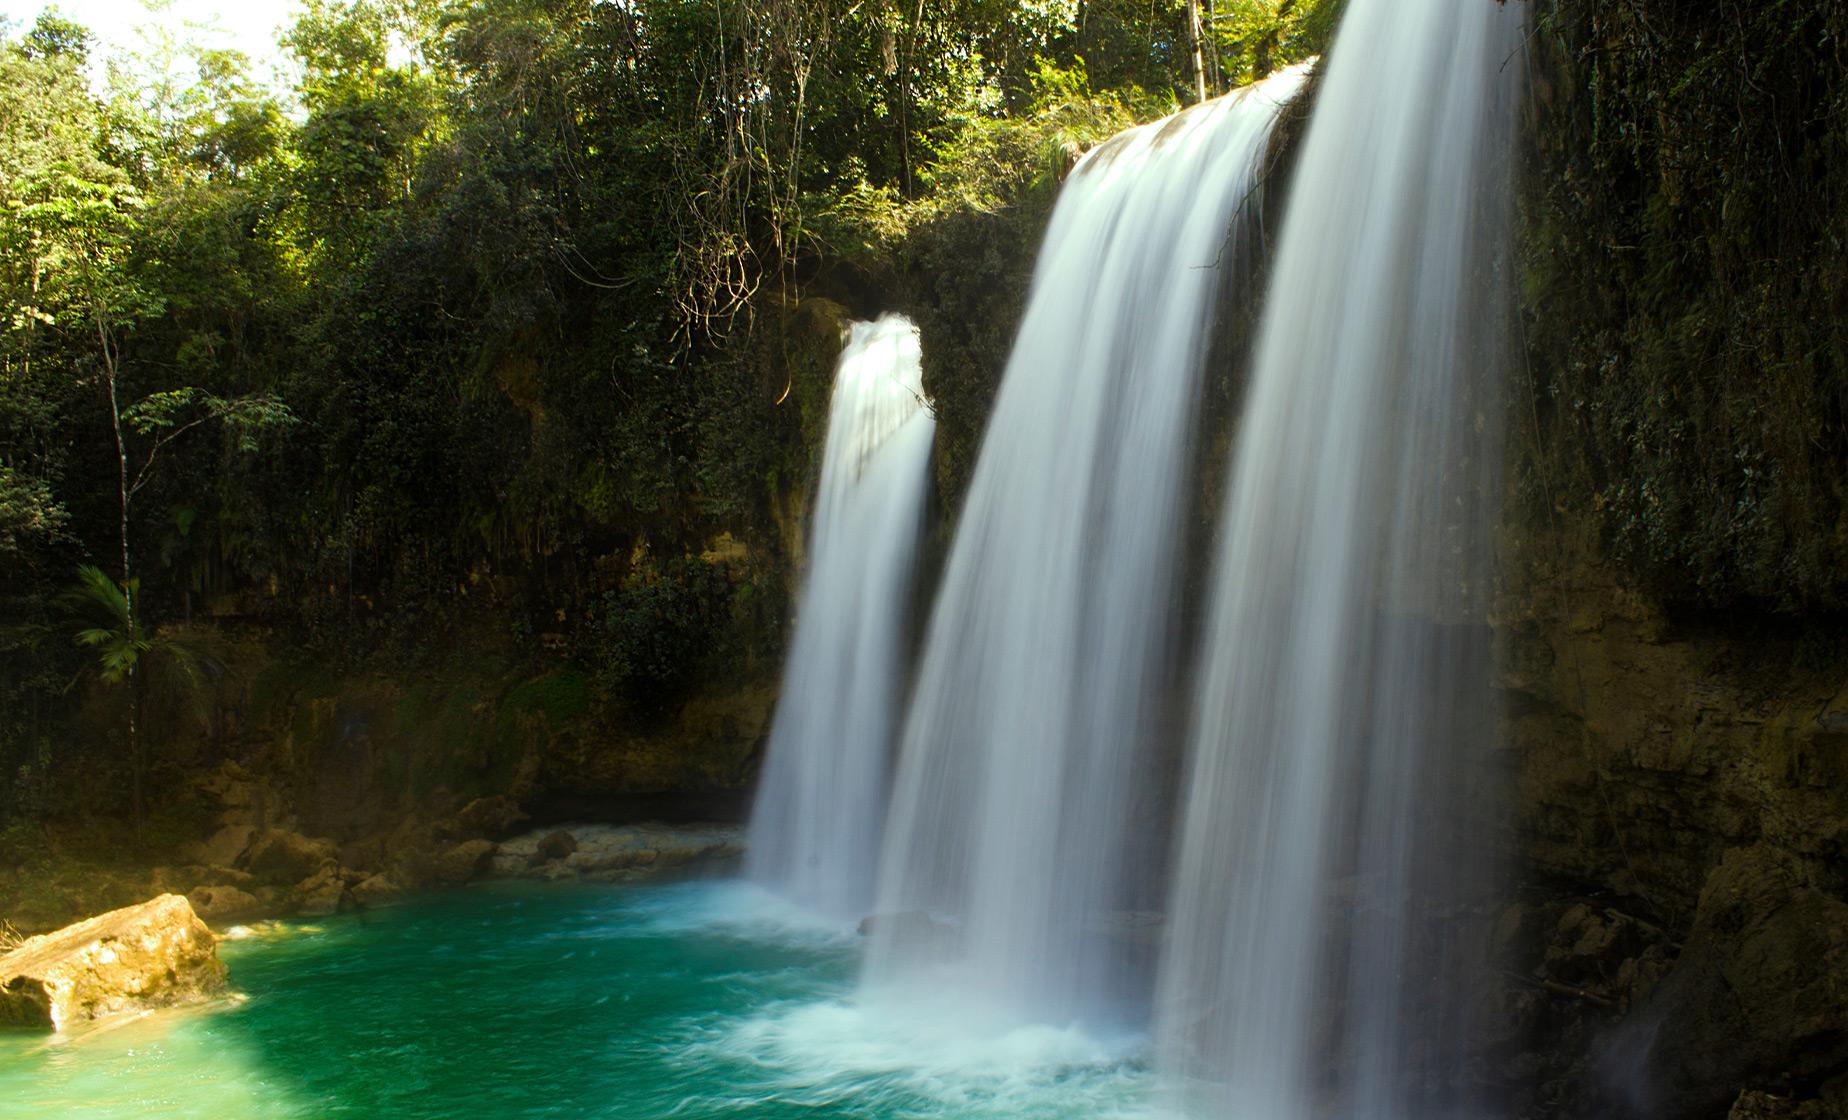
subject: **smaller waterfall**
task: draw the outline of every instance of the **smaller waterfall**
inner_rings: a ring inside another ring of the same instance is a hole
[[[751,824],[746,869],[750,879],[832,917],[856,918],[869,908],[885,806],[896,716],[904,691],[906,635],[935,425],[922,392],[918,333],[910,320],[890,314],[872,323],[854,323],[838,365],[799,615]]]

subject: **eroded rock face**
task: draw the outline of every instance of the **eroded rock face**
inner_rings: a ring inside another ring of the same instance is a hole
[[[170,894],[98,916],[55,932],[30,939],[0,959],[0,1025],[64,1031],[88,1021],[123,1012],[188,1003],[206,998],[223,989],[227,973],[217,954],[215,937],[182,896]]]

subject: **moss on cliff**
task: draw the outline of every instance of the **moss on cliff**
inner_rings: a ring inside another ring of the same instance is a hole
[[[1536,510],[1568,505],[1595,523],[1602,547],[1666,602],[1720,607],[1759,602],[1783,610],[1848,607],[1848,268],[1848,6],[1839,1],[1689,4],[1666,0],[1545,0],[1530,44],[1535,80],[1531,164],[1525,201],[1524,290],[1533,408],[1516,428],[1526,436],[1523,497]]]

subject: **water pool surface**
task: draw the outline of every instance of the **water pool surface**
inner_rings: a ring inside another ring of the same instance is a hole
[[[220,947],[240,999],[215,1009],[159,1013],[63,1039],[0,1033],[0,1117],[89,1118],[444,1118],[448,1120],[547,1118],[900,1118],[922,1120],[1118,1117],[1143,1112],[1149,1080],[1132,1041],[1106,1044],[1071,1028],[975,1029],[952,1008],[916,1017],[861,1003],[852,992],[860,948],[853,931],[816,923],[745,885],[708,882],[644,887],[493,883],[398,907],[283,927]]]

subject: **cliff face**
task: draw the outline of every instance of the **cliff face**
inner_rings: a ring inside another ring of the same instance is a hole
[[[1571,991],[1529,1025],[1552,1036],[1545,1092],[1558,1107],[1659,1117],[1724,1116],[1742,1090],[1765,1090],[1790,1099],[1749,1098],[1753,1116],[1843,1107],[1848,1051],[1848,997],[1840,980],[1848,913],[1848,644],[1842,622],[1848,443],[1843,247],[1848,244],[1848,5],[1830,2],[1744,6],[1554,0],[1539,5],[1530,58],[1534,82],[1521,229],[1521,370],[1514,384],[1498,642],[1507,717],[1499,739],[1513,787],[1511,842],[1540,928],[1512,941],[1510,968]]]

